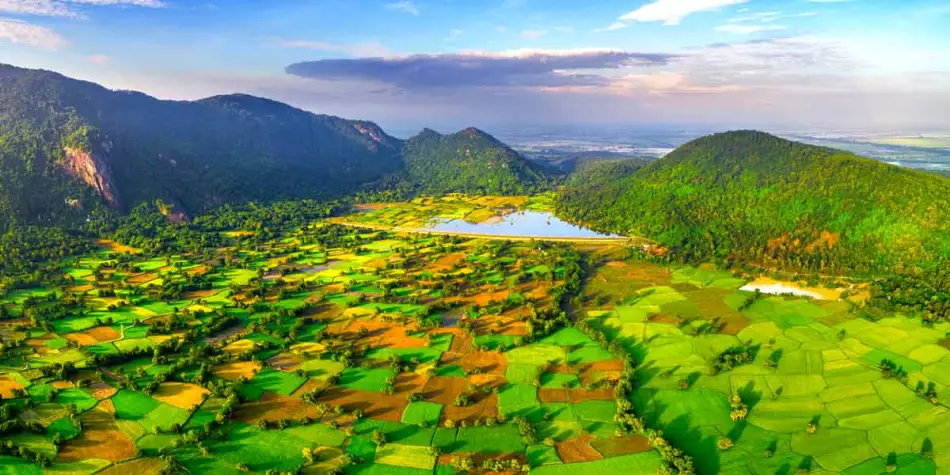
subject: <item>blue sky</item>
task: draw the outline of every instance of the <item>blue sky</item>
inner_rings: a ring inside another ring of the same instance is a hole
[[[136,89],[166,99],[194,99],[219,93],[244,92],[275,98],[312,111],[373,120],[394,127],[543,124],[667,124],[807,128],[870,128],[906,131],[943,128],[950,121],[950,2],[943,0],[355,0],[0,0],[0,62],[53,70],[118,89]]]

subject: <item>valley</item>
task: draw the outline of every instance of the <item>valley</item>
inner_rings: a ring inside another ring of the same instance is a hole
[[[867,315],[865,287],[852,283],[825,300],[738,290],[758,277],[742,270],[669,262],[628,243],[515,241],[368,229],[372,223],[418,226],[440,215],[489,219],[501,210],[544,209],[551,197],[456,196],[360,206],[364,211],[287,228],[279,234],[243,226],[215,231],[214,245],[192,251],[158,252],[99,240],[91,252],[48,262],[35,279],[7,281],[1,294],[0,392],[4,402],[0,473],[260,473],[271,472],[385,474],[516,473],[742,473],[939,474],[950,468],[949,323],[927,323],[909,312]]]

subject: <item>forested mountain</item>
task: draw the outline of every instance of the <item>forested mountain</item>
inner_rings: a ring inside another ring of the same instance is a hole
[[[638,169],[618,166],[613,170],[595,169],[576,175],[559,195],[558,214],[608,231],[643,235],[676,249],[681,256],[703,259],[741,259],[763,264],[818,271],[850,270],[859,272],[908,271],[916,266],[929,267],[950,257],[950,180],[937,175],[896,167],[841,151],[792,142],[762,132],[738,131],[703,137],[684,145],[664,158]]]
[[[227,203],[302,197],[318,198],[352,191],[356,186],[401,169],[400,141],[387,135],[374,123],[313,114],[281,103],[245,95],[218,96],[198,101],[163,101],[135,92],[115,91],[50,72],[0,65],[0,216],[3,222],[61,223],[79,219],[104,202],[111,207],[125,211],[142,202],[160,199],[192,213]]]
[[[448,192],[503,194],[524,194],[538,189],[546,184],[546,179],[541,171],[508,146],[486,133],[475,128],[468,128],[454,134],[444,135],[427,128],[404,143],[405,174],[409,182],[421,191],[438,194]]]

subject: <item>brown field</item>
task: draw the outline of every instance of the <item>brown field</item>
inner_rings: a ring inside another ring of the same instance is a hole
[[[143,284],[149,282],[158,278],[157,274],[149,273],[142,273],[128,278],[126,281],[128,284],[137,285]]]
[[[97,382],[90,385],[87,389],[91,391],[91,396],[98,400],[104,400],[112,397],[118,390],[104,383],[100,382]]]
[[[120,338],[121,337],[120,333],[114,330],[113,328],[105,326],[99,326],[85,331],[85,333],[91,336],[100,342],[112,341]]]
[[[189,270],[186,272],[190,275],[202,275],[208,272],[209,268],[205,265],[200,265]]]
[[[165,464],[165,462],[158,458],[140,458],[109,467],[97,473],[100,475],[156,475],[160,473]]]
[[[502,353],[486,351],[479,351],[466,354],[460,359],[460,364],[467,373],[471,374],[474,368],[479,368],[483,374],[494,374],[503,375],[507,367],[507,357]]]
[[[480,306],[485,306],[489,305],[493,302],[501,302],[505,301],[509,298],[510,292],[507,290],[503,290],[499,291],[484,291],[479,293],[474,296],[475,303]]]
[[[578,403],[586,401],[601,400],[613,400],[613,388],[605,388],[593,390],[586,390],[578,388],[568,389],[568,396],[571,403]]]
[[[399,422],[408,403],[406,395],[387,395],[371,391],[355,390],[337,386],[328,389],[321,394],[318,400],[320,402],[326,402],[344,407],[348,411],[359,409],[364,410],[364,417],[390,421]]]
[[[644,436],[637,434],[632,434],[621,437],[598,438],[591,441],[590,445],[604,457],[606,458],[643,452],[653,449],[649,442]]]
[[[24,389],[23,386],[18,383],[6,375],[0,373],[0,395],[5,399],[9,399],[13,397],[12,392],[15,389]]]
[[[45,346],[45,342],[53,339],[55,335],[47,334],[42,336],[25,340],[26,345],[32,348],[39,354],[43,354],[47,353],[51,350]],[[16,338],[12,335],[8,335],[7,338]]]
[[[66,339],[74,342],[82,346],[87,346],[94,345],[100,343],[98,340],[84,332],[77,333],[68,334],[64,336]]]
[[[683,321],[680,318],[672,315],[662,314],[652,314],[648,316],[647,321],[654,323],[662,323],[677,326]]]
[[[590,444],[594,437],[588,434],[574,437],[563,442],[556,443],[555,447],[558,455],[564,463],[582,462],[602,459],[604,457],[593,448]]]
[[[63,444],[57,456],[57,461],[68,462],[76,462],[92,458],[99,458],[114,461],[121,461],[135,456],[135,447],[132,441],[123,433],[119,429],[112,415],[98,406],[94,409],[83,413],[80,417],[83,429],[80,436]]]
[[[181,295],[183,300],[190,300],[203,299],[208,298],[213,296],[217,291],[213,289],[208,290],[198,290],[185,292]]]
[[[249,379],[253,377],[261,368],[260,364],[250,361],[244,362],[232,362],[216,366],[212,371],[213,375],[232,381],[234,381],[243,376]]]
[[[494,329],[497,334],[513,335],[518,336],[527,336],[527,328],[525,323],[517,320],[509,316],[486,315],[478,318],[476,321],[475,327],[480,335],[488,334],[490,329]],[[495,326],[496,322],[500,325]]]
[[[426,346],[426,340],[422,338],[407,336],[405,332],[406,327],[395,322],[390,323],[384,322],[380,319],[362,319],[350,322],[344,329],[344,335],[354,337],[361,328],[365,327],[369,332],[367,336],[359,340],[362,343],[370,344],[373,348],[420,348]]]
[[[267,363],[269,367],[283,371],[291,372],[295,370],[304,360],[294,353],[282,352],[267,360]]]
[[[241,339],[224,346],[223,351],[234,354],[240,354],[245,352],[250,351],[256,348],[256,343],[251,340],[245,339]]]
[[[435,272],[448,271],[453,269],[456,263],[463,262],[466,256],[465,253],[457,252],[444,255],[429,265],[426,269]]]
[[[140,251],[137,249],[111,240],[105,239],[96,239],[92,241],[96,246],[102,249],[106,249],[116,253],[137,253]]]
[[[567,389],[561,388],[539,388],[538,395],[540,402],[545,403],[563,403],[570,402],[570,396]]]
[[[394,391],[394,395],[399,395],[406,396],[409,394],[423,391],[427,383],[427,379],[425,375],[414,373],[401,373],[396,378],[396,382],[393,387]]]
[[[173,382],[167,382],[161,384],[157,390],[152,395],[152,397],[165,403],[182,409],[189,410],[201,404],[206,396],[211,394],[208,390],[193,384]]]
[[[307,403],[298,397],[286,396],[271,392],[265,392],[259,401],[240,405],[233,415],[235,419],[252,424],[255,424],[262,420],[275,421],[286,419],[300,419],[306,416],[315,419],[321,415],[316,405]]]
[[[74,387],[74,385],[69,381],[60,380],[58,381],[54,381],[49,383],[53,388],[60,389],[66,389]]]
[[[454,404],[455,397],[468,389],[471,383],[467,378],[432,377],[426,384],[423,394],[425,400],[439,403],[444,405],[440,421],[452,420],[457,422],[463,420],[471,420],[489,417],[498,417],[498,403],[496,395],[483,392],[474,395],[475,403],[468,406],[459,407]]]
[[[94,285],[88,284],[80,285],[70,287],[65,289],[70,292],[81,293],[91,291],[95,289]]]
[[[115,406],[111,400],[107,399],[108,400],[103,400],[98,403],[95,407],[96,410],[100,410],[107,414],[114,415],[116,412]]]

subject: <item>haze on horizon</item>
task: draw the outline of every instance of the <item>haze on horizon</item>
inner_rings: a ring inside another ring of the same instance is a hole
[[[935,0],[637,0],[586,2],[562,0],[335,0],[304,2],[289,0],[192,1],[188,0],[0,0],[0,62],[25,67],[49,69],[114,88],[139,90],[164,99],[194,99],[222,93],[243,92],[272,98],[315,112],[374,120],[387,127],[545,124],[687,124],[716,126],[941,130],[950,120],[950,3]]]

